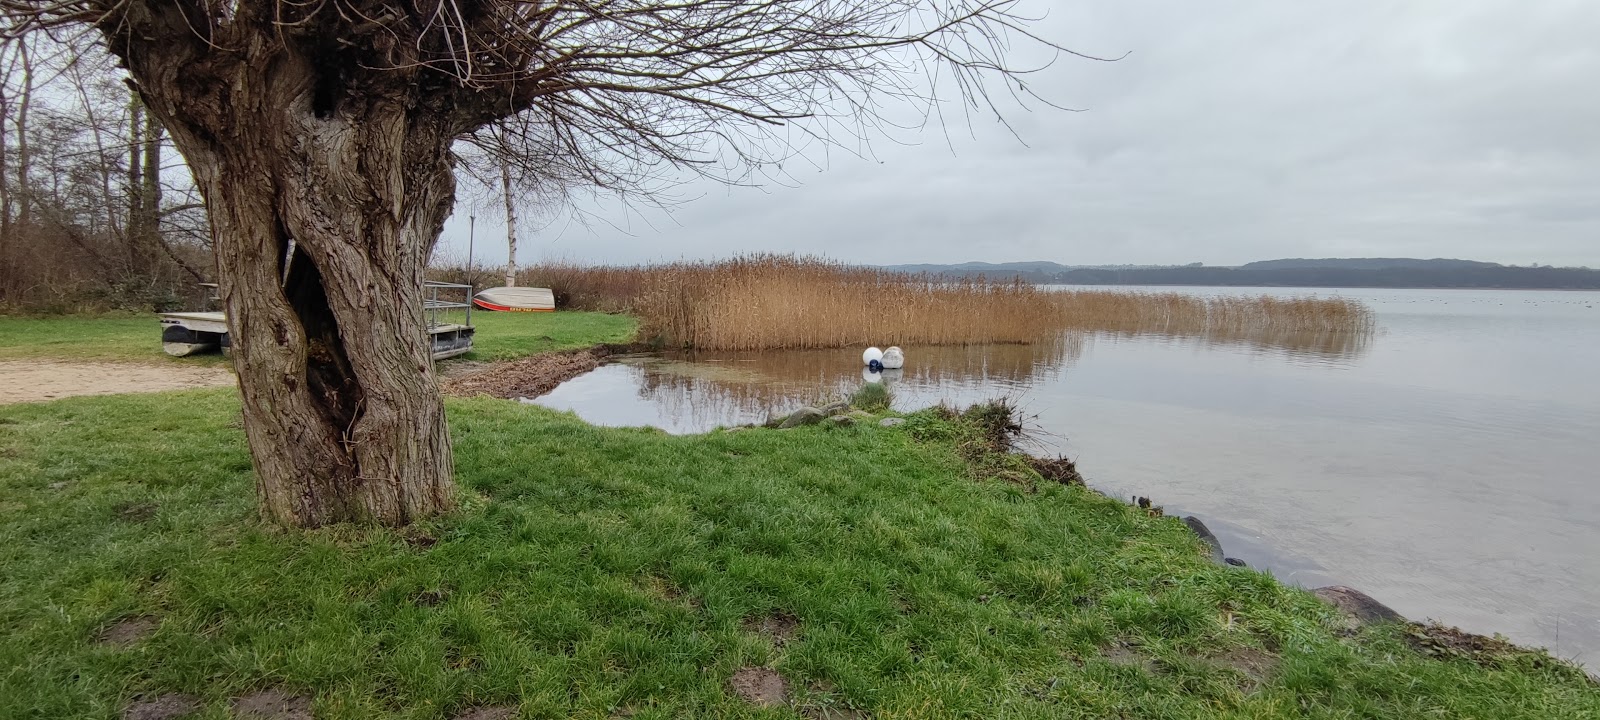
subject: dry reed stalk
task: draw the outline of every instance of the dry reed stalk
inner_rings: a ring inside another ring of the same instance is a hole
[[[1374,325],[1371,311],[1359,302],[1342,298],[1204,297],[1183,294],[1096,290],[1055,291],[1024,283],[909,275],[798,256],[753,255],[723,261],[624,267],[584,267],[565,263],[529,267],[518,279],[527,284],[552,288],[562,306],[636,314],[642,321],[642,336],[670,346],[714,350],[800,349],[870,345],[962,345],[1036,342],[1056,338],[1066,330],[1155,334],[1287,345],[1340,346],[1342,337],[1369,335]]]

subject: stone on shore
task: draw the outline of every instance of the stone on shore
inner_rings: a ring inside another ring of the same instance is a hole
[[[821,410],[813,407],[805,407],[793,413],[781,421],[778,425],[779,429],[788,429],[805,425],[812,425],[822,421],[827,417]]]
[[[1201,520],[1193,516],[1186,516],[1181,519],[1210,549],[1210,556],[1213,563],[1221,564],[1225,562],[1225,557],[1220,542]]]
[[[1333,606],[1345,614],[1354,628],[1378,622],[1402,622],[1406,619],[1398,613],[1361,591],[1344,586],[1328,586],[1312,590],[1313,595]]]

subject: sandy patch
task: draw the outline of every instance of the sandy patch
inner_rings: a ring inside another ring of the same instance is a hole
[[[121,716],[122,720],[171,720],[196,714],[202,708],[199,700],[193,696],[182,694],[162,694],[148,697],[137,697],[123,709]]]
[[[800,620],[791,614],[781,612],[775,615],[746,619],[743,624],[745,631],[760,635],[768,639],[776,647],[781,648],[798,634],[800,627]]]
[[[269,689],[237,698],[232,702],[233,716],[241,720],[313,720],[311,699],[305,696],[292,694],[280,689]]]
[[[733,693],[748,702],[759,707],[770,708],[786,705],[788,701],[788,684],[785,678],[775,670],[763,667],[744,667],[733,674],[728,684]]]
[[[510,706],[484,706],[469,709],[455,716],[452,720],[511,720],[517,716],[518,708]]]
[[[0,363],[0,404],[38,402],[73,396],[165,391],[170,390],[229,385],[234,384],[234,376],[229,370],[219,367],[194,367],[179,365],[150,365],[98,362],[80,362],[49,360],[8,360]]]
[[[97,636],[95,642],[101,645],[121,648],[133,645],[147,638],[157,630],[159,623],[156,619],[148,617],[134,617],[117,622],[102,630]]]

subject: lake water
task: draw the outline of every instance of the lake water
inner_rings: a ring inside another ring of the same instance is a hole
[[[1072,456],[1093,486],[1115,496],[1147,495],[1172,513],[1195,514],[1216,532],[1229,555],[1302,585],[1344,584],[1360,588],[1412,619],[1432,618],[1479,633],[1500,633],[1595,667],[1600,661],[1600,292],[1151,288],[1205,294],[1342,295],[1364,301],[1378,313],[1378,331],[1358,338],[1177,338],[1158,335],[1075,335],[1053,344],[978,348],[907,348],[907,369],[880,378],[896,392],[896,408],[909,410],[943,401],[962,404],[1004,395],[1018,399],[1042,432],[1040,452]],[[852,350],[630,358],[570,381],[537,402],[607,425],[650,425],[680,433],[761,420],[862,384],[859,349]]]

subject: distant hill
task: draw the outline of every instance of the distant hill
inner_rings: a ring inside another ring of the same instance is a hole
[[[1584,289],[1600,289],[1600,271],[1583,268],[1558,268],[1546,266],[1507,266],[1494,263],[1454,259],[1373,258],[1330,258],[1326,259],[1284,259],[1253,262],[1239,267],[1204,266],[1197,263],[1184,266],[1071,266],[1050,262],[986,263],[977,262],[948,265],[907,265],[885,266],[890,270],[956,277],[983,276],[992,279],[1016,279],[1045,284],[1110,285],[1172,285],[1270,287]]]
[[[1368,270],[1413,269],[1424,270],[1453,270],[1479,268],[1504,267],[1496,263],[1454,259],[1372,258],[1329,258],[1325,259],[1283,259],[1251,262],[1238,268],[1244,270],[1325,269]]]
[[[955,264],[908,264],[879,266],[886,270],[916,274],[940,275],[951,277],[984,277],[994,279],[1007,279],[1016,278],[1034,282],[1049,283],[1052,279],[1069,272],[1085,270],[1104,270],[1115,271],[1166,268],[1179,266],[1134,265],[1067,265],[1046,261],[1000,263],[970,262]]]
[[[1001,276],[1034,273],[1052,274],[1082,269],[1131,269],[1163,267],[1167,266],[1115,265],[1067,265],[1046,261],[999,263],[973,262],[947,265],[933,264],[912,264],[883,266],[884,269],[900,272],[916,273],[978,275]]]
[[[1061,273],[1075,268],[1048,261],[1001,263],[971,262],[949,265],[933,264],[913,264],[884,266],[884,269],[898,272],[949,275],[975,275],[982,274],[995,276],[1012,275],[1023,273]]]

